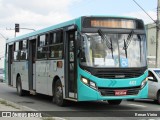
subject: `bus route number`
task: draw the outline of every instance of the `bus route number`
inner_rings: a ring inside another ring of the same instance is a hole
[[[131,81],[130,80],[129,85],[136,85],[136,81]]]

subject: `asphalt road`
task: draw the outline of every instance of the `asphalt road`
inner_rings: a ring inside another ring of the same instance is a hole
[[[21,97],[17,95],[16,90],[16,88],[9,87],[5,84],[4,83],[0,83],[0,98],[5,99],[30,108],[39,111],[64,111],[59,113],[62,114],[67,114],[67,111],[74,111],[69,113],[69,114],[73,114],[73,116],[75,115],[75,111],[78,113],[79,111],[83,113],[83,115],[86,110],[86,116],[80,117],[82,115],[79,115],[80,113],[76,117],[64,117],[62,118],[73,119],[83,119],[92,120],[97,119],[106,120],[129,120],[127,119],[136,120],[160,120],[160,118],[154,117],[135,117],[127,117],[128,114],[129,116],[130,111],[133,112],[135,111],[136,113],[147,111],[151,111],[149,112],[154,113],[154,111],[160,111],[160,105],[159,105],[155,103],[151,100],[144,100],[128,101],[124,101],[119,105],[110,105],[106,102],[105,101],[91,102],[79,102],[81,103],[70,102],[70,104],[68,106],[64,107],[60,107],[52,103],[52,98],[48,96],[42,95],[35,95],[37,96],[30,95]],[[103,117],[107,114],[113,114],[111,113],[124,114],[125,117],[116,117]],[[97,114],[97,111],[100,111],[100,114]],[[50,114],[50,112],[46,113],[49,114]],[[95,117],[90,117],[93,116]]]

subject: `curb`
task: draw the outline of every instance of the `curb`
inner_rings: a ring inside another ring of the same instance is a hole
[[[18,110],[19,111],[39,111],[22,105],[17,104],[13,102],[9,101],[5,99],[0,98],[0,101],[4,101],[5,102],[9,105],[12,105],[10,106]],[[49,118],[49,120],[62,120],[66,120],[66,119],[58,117],[43,117],[45,118],[39,118],[42,120],[48,120],[48,119]]]
[[[13,106],[17,108],[22,111],[38,111],[34,109],[31,109],[31,108],[21,105],[17,104],[13,102],[9,101],[5,99],[0,98],[0,101],[4,101],[8,104],[11,105],[12,108]]]

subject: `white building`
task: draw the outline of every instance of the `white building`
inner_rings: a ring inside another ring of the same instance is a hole
[[[147,41],[148,53],[147,58],[148,56],[148,67],[156,67],[156,31],[157,33],[156,29],[156,25],[153,23],[151,24],[147,24],[146,27]]]

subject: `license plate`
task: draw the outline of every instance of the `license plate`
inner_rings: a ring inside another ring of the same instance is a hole
[[[122,96],[127,94],[127,90],[115,90],[115,96]]]

